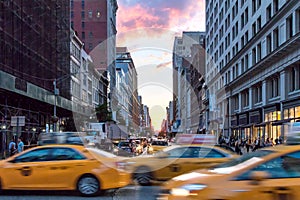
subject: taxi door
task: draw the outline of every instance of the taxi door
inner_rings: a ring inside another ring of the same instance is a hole
[[[95,160],[88,159],[82,154],[76,150],[72,148],[64,147],[55,147],[52,152],[52,161],[48,165],[48,172],[49,176],[47,182],[48,187],[53,188],[66,188],[73,189],[75,181],[78,177],[86,172],[91,172],[91,170],[95,165]]]
[[[250,199],[245,194],[249,193],[249,197],[254,196],[259,199],[270,200],[297,200],[300,193],[300,152],[295,152],[282,155],[277,157],[260,164],[252,169],[251,169],[236,177],[236,184],[240,185],[236,187],[252,187],[249,189],[238,196],[237,195],[237,199]],[[233,182],[229,184],[233,185]]]
[[[172,149],[169,153],[169,156],[163,161],[164,165],[164,166],[159,169],[155,172],[157,178],[162,180],[165,179],[169,179],[173,177],[195,169],[203,168],[208,165],[211,165],[211,160],[210,159],[206,160],[202,158],[199,158],[200,147],[196,147],[190,146],[188,147],[180,147],[176,149]]]
[[[47,148],[43,149],[38,149],[31,151],[27,152],[7,161],[6,162],[2,169],[4,173],[0,175],[3,180],[4,187],[7,187],[8,189],[29,188],[42,188],[46,187],[47,183],[48,173],[47,175],[48,157],[50,154],[50,149]]]

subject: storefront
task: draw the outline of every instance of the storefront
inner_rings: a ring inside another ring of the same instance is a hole
[[[281,127],[274,124],[275,123],[280,120],[281,120],[281,116],[280,105],[279,103],[275,103],[277,104],[269,105],[269,106],[264,108],[264,122],[266,122],[264,138],[269,138],[273,140],[274,143],[276,139],[280,139],[282,135],[281,132]]]

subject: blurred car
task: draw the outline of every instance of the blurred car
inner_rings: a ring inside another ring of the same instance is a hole
[[[114,153],[119,156],[124,156],[128,157],[129,156],[133,156],[132,147],[130,146],[130,142],[128,141],[120,141],[117,146],[117,148],[115,148]]]
[[[132,174],[133,181],[141,185],[150,185],[154,181],[160,181],[167,180],[173,177],[187,172],[192,170],[211,167],[223,162],[227,161],[237,156],[221,148],[213,146],[197,145],[175,145],[164,148],[163,150],[153,155],[139,156],[135,157],[127,160],[128,163],[127,168]]]
[[[153,140],[151,144],[152,148],[152,152],[155,153],[158,151],[162,150],[164,148],[169,146],[169,145],[168,141],[164,140]]]
[[[1,190],[75,190],[84,196],[93,196],[99,194],[101,191],[114,188],[119,188],[127,185],[131,183],[130,174],[124,171],[125,165],[127,163],[122,162],[122,159],[110,153],[98,149],[86,148],[80,145],[51,144],[53,145],[45,145],[32,148],[5,160],[0,161],[0,180]]]
[[[157,199],[167,199],[171,200],[176,199],[198,199],[209,200],[216,199],[237,200],[241,199],[245,200],[260,199],[269,200],[284,199],[288,200],[295,199],[299,199],[300,191],[300,145],[277,145],[279,146],[265,148],[242,156],[208,170],[199,170],[178,176],[165,183],[161,193]]]

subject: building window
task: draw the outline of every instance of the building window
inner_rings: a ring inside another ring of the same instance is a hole
[[[245,26],[248,22],[248,6],[245,10]]]
[[[81,11],[81,18],[84,19],[85,19],[85,11]]]
[[[74,23],[75,22],[71,21],[71,28],[74,29]]]
[[[239,109],[239,96],[238,95],[234,95],[232,100],[234,101],[232,103],[233,111],[235,111]]]
[[[257,22],[257,30],[258,32],[261,28],[261,17],[262,16],[258,17]]]
[[[245,71],[248,70],[249,66],[249,57],[247,53],[245,56]]]
[[[286,37],[287,40],[293,36],[293,17],[291,14],[286,20],[286,36],[287,38]]]
[[[246,71],[245,68],[245,62],[244,64],[245,61],[244,60],[246,59],[242,58],[241,61],[241,73],[244,73]]]
[[[249,106],[249,92],[250,91],[246,90],[242,92],[242,107],[244,108]]]
[[[244,26],[244,13],[242,13],[241,18],[241,28],[245,27]]]
[[[256,0],[252,0],[252,14],[253,16],[256,11]]]
[[[269,34],[266,38],[266,49],[268,55],[271,51],[271,34]]]
[[[279,78],[280,77],[276,76],[270,79],[269,87],[270,85],[269,94],[270,98],[274,98],[278,96],[279,96]]]
[[[266,22],[268,22],[271,18],[272,16],[271,13],[272,15],[271,10],[271,3],[266,9]]]
[[[289,72],[289,82],[290,80],[289,87],[290,88],[289,91],[292,92],[300,89],[300,64],[298,64],[298,65],[291,68]]]
[[[253,38],[256,33],[256,23],[255,21],[252,25],[252,36]]]
[[[256,48],[253,48],[252,51],[252,65],[253,67],[256,63]]]
[[[90,30],[89,34],[89,38],[93,38],[93,34]]]
[[[260,42],[257,46],[257,61],[260,61],[261,59],[261,46]]]
[[[297,8],[296,15],[296,25],[295,30],[296,28],[296,33],[300,32],[300,7],[298,10]]]
[[[89,18],[92,18],[92,12],[91,9],[88,13]]]
[[[84,41],[85,37],[85,32],[82,32],[82,38]]]
[[[279,4],[278,0],[273,0],[273,15],[277,13],[279,8]]]
[[[85,22],[82,22],[82,27],[84,30],[85,26]]]
[[[279,32],[277,27],[273,32],[273,50],[275,50],[279,45]]]
[[[254,99],[254,104],[256,104],[262,102],[262,85],[260,84],[255,86],[254,85],[253,92],[254,97],[253,101]]]
[[[90,42],[88,48],[89,46],[89,50],[92,50],[93,48],[93,44],[91,43]]]
[[[85,1],[83,0],[81,2],[82,9],[84,10],[85,8]]]

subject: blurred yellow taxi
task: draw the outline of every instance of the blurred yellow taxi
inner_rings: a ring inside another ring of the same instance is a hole
[[[168,141],[164,140],[154,140],[151,142],[152,152],[153,153],[155,153],[162,150],[163,149],[169,146],[169,145]]]
[[[132,173],[132,177],[133,181],[141,185],[149,185],[153,182],[167,180],[171,178],[195,169],[206,168],[211,167],[218,164],[229,160],[237,156],[226,150],[222,148],[211,145],[175,145],[164,148],[162,151],[152,155],[147,155],[134,157],[127,160],[128,163],[127,168]]]
[[[124,171],[125,165],[127,163],[122,162],[122,159],[112,154],[99,149],[87,148],[81,145],[74,145],[52,144],[50,145],[40,146],[32,148],[5,160],[0,161],[0,182],[1,190],[75,190],[84,196],[93,196],[99,194],[101,191],[114,188],[119,188],[128,185],[131,181],[130,174]]]
[[[175,177],[164,184],[160,194],[157,199],[161,200],[186,199],[195,199],[210,200],[214,199],[233,200],[251,200],[255,199],[272,200],[286,199],[287,200],[294,200],[299,199],[300,193],[300,145],[279,145],[274,147],[265,148],[258,151],[247,154],[208,170],[198,170]]]

